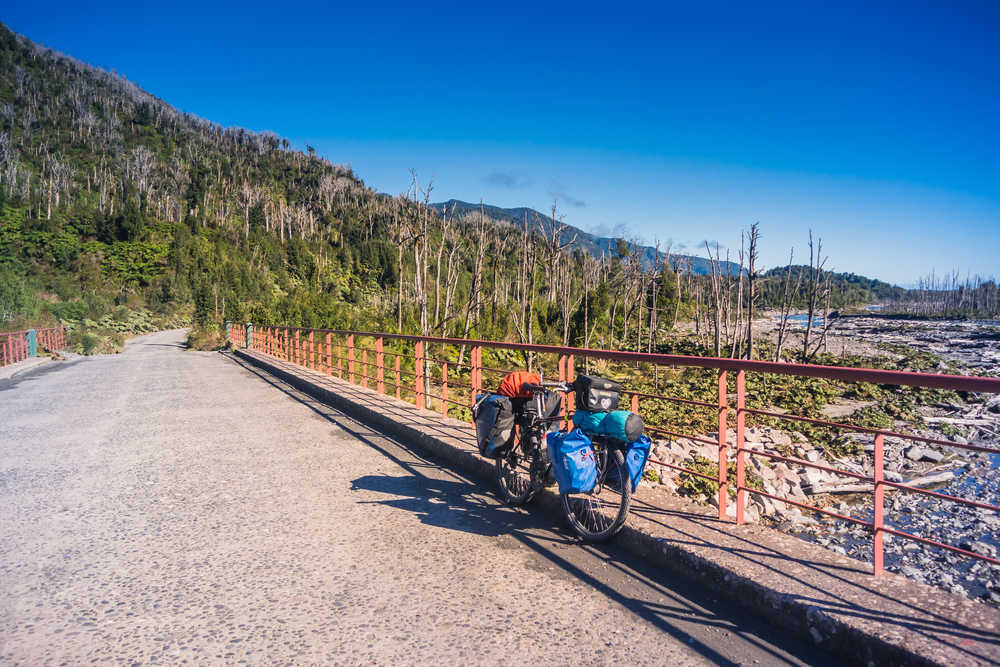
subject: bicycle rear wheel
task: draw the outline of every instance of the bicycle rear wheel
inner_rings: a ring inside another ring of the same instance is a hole
[[[606,542],[620,531],[626,520],[631,501],[632,491],[627,467],[622,452],[615,448],[603,448],[596,452],[598,465],[598,480],[593,490],[588,493],[561,493],[562,507],[570,526],[583,540],[592,543]]]
[[[495,459],[495,475],[501,495],[505,502],[514,505],[522,505],[530,501],[535,496],[537,491],[533,486],[531,480],[531,471],[533,456],[524,453],[522,449],[523,443],[519,443],[507,453]]]

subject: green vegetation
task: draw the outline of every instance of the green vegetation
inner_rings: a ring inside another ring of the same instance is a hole
[[[186,340],[186,344],[189,349],[205,351],[217,350],[223,348],[226,344],[224,332],[214,325],[202,326],[193,326],[189,332]]]

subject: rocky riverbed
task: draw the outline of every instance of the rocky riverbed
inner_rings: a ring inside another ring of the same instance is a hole
[[[989,504],[1000,505],[1000,455],[972,451],[959,447],[971,443],[1000,451],[1000,396],[971,395],[918,407],[915,422],[896,421],[890,430],[947,441],[956,446],[925,444],[894,436],[885,438],[885,479]],[[987,323],[886,320],[872,316],[840,319],[831,332],[829,345],[833,353],[887,356],[903,348],[935,355],[939,372],[1000,376],[1000,328]],[[886,525],[990,557],[1000,558],[1000,515],[994,511],[967,506],[916,493],[891,490],[886,494]],[[747,456],[748,483],[770,494],[821,507],[864,521],[872,521],[872,484],[863,480],[757,455]],[[1000,566],[902,538],[885,537],[886,568],[957,594],[1000,605]],[[745,513],[746,521],[767,523],[856,559],[872,561],[872,535],[864,526],[798,508],[791,504],[751,494]],[[746,448],[825,465],[866,477],[873,475],[873,435],[848,432],[843,441],[855,440],[854,454],[833,454],[796,431],[760,426],[746,428]],[[655,440],[652,457],[660,462],[689,467],[717,463],[717,447],[692,440]],[[717,505],[717,500],[696,478],[679,475],[668,467],[650,463],[655,483]],[[826,417],[839,422],[867,403],[860,401],[840,401],[828,406]],[[735,448],[735,432],[727,433],[731,451]],[[735,517],[735,503],[730,502],[726,510]],[[718,435],[710,433],[702,436],[713,441]]]
[[[1000,322],[990,321],[985,322],[946,320],[896,320],[877,317],[850,317],[831,319],[828,350],[834,353],[853,352],[871,356],[887,352],[878,345],[904,345],[923,352],[931,352],[941,357],[945,362],[940,370],[944,372],[952,363],[967,374],[994,376],[1000,376]]]

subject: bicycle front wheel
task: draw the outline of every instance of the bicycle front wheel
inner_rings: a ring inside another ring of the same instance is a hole
[[[620,531],[626,520],[631,501],[632,491],[627,467],[622,452],[614,447],[596,452],[598,465],[598,478],[594,489],[588,493],[567,493],[561,494],[562,507],[570,526],[585,542],[600,543],[610,539]]]
[[[495,459],[495,475],[501,495],[505,502],[514,505],[522,505],[528,502],[536,495],[536,491],[531,482],[531,469],[533,457],[524,453],[520,445],[514,447],[507,453]]]

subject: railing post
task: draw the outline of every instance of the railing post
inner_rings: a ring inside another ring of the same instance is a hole
[[[638,414],[639,410],[639,396],[635,393],[633,393],[631,399],[630,409],[633,413]]]
[[[231,333],[231,323],[226,321],[225,326],[225,338],[227,343],[232,344]]]
[[[572,384],[575,379],[575,356],[571,354],[567,356],[566,371],[566,382]],[[572,392],[567,395],[568,401],[568,406],[567,415],[575,409],[575,393]]]
[[[35,329],[30,329],[26,331],[27,350],[26,355],[29,357],[33,357],[37,355],[37,333]]]
[[[349,382],[355,383],[355,365],[354,363],[355,359],[354,336],[353,334],[347,336],[348,360],[348,374]]]
[[[367,361],[367,348],[362,348],[362,360],[361,364],[362,368],[361,375],[361,384],[364,388],[368,389],[368,377],[369,367]]]
[[[745,478],[745,370],[739,370],[737,374],[737,422],[736,426],[737,468],[737,494],[736,521],[738,525],[743,525],[746,499]]]
[[[563,383],[566,379],[567,356],[564,354],[559,354],[557,365],[558,371],[558,380]],[[561,397],[561,401],[564,418],[564,422],[568,427],[570,415],[568,409],[568,399],[565,394]]]
[[[376,339],[376,359],[377,371],[376,375],[377,383],[377,391],[380,395],[385,393],[384,374],[384,363],[383,340],[381,336]]]
[[[481,346],[474,346],[471,351],[470,355],[471,367],[471,381],[473,396],[473,401],[475,401],[475,395],[482,392],[482,384]]]
[[[246,337],[244,343],[244,347],[249,349],[253,348],[252,342],[253,326],[249,321],[246,325]]]
[[[448,417],[448,366],[447,362],[442,362],[442,391],[441,412],[443,417]]]
[[[884,436],[876,433],[874,447],[874,472],[873,476],[874,486],[873,527],[874,532],[873,539],[873,574],[877,576],[882,574],[884,570],[884,496],[885,491],[884,480]]]
[[[325,365],[325,373],[328,375],[332,375],[333,370],[332,361],[332,333],[325,333]]]
[[[397,354],[395,357],[395,396],[397,400],[401,400],[401,379],[400,358]]]
[[[424,362],[423,358],[424,352],[424,346],[423,341],[417,341],[415,345],[415,403],[416,407],[423,409],[425,406],[425,399],[423,385]]]
[[[718,500],[720,520],[726,520],[727,496],[728,492],[727,469],[728,460],[727,443],[727,418],[728,414],[727,381],[727,370],[720,370],[718,380],[718,473],[719,495]]]

